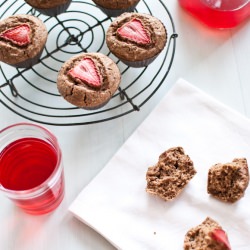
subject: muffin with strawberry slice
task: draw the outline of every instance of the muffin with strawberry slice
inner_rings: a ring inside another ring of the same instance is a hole
[[[106,38],[106,42],[108,47],[112,53],[124,63],[129,66],[134,67],[144,67],[152,63],[164,48],[166,44],[167,40],[167,33],[166,29],[164,25],[160,20],[153,16],[148,14],[134,13],[124,13],[115,19],[111,24],[107,31]]]
[[[218,223],[214,220],[209,217],[207,217],[201,224],[195,227],[190,229],[187,233],[184,240],[184,250],[196,250],[200,249],[213,250],[231,250],[231,247],[226,233]]]
[[[74,105],[81,108],[88,109],[95,109],[100,108],[106,104],[111,98],[118,88],[120,83],[121,77],[120,72],[116,64],[108,57],[100,53],[82,53],[78,55],[71,58],[64,63],[59,72],[57,80],[57,86],[59,92],[65,100]]]
[[[45,24],[38,18],[31,15],[20,14],[12,16],[0,21],[0,61],[15,67],[26,68],[30,67],[39,62],[39,59],[42,53],[46,43],[48,34]]]

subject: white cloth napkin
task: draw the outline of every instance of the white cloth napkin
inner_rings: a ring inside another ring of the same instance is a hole
[[[180,79],[170,90],[164,98],[119,150],[104,168],[79,195],[70,207],[70,211],[78,218],[101,234],[118,249],[131,250],[149,249],[156,250],[176,250],[183,249],[183,243],[186,232],[191,228],[199,224],[209,216],[218,222],[228,234],[232,249],[239,250],[250,250],[250,188],[247,189],[243,198],[234,204],[227,204],[217,200],[208,195],[206,190],[208,170],[213,164],[231,162],[234,158],[245,157],[250,164],[250,120],[218,102],[189,83]],[[146,182],[145,177],[148,167],[157,163],[159,155],[169,147],[182,146],[194,163],[197,173],[182,192],[180,196],[170,202],[166,202],[159,198],[145,192]]]

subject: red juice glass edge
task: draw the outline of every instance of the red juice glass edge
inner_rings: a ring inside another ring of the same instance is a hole
[[[220,1],[210,0],[212,1],[202,0],[178,0],[181,7],[197,18],[209,27],[221,29],[233,28],[246,20],[250,15],[250,0],[230,0],[232,1],[225,0],[221,0],[220,3],[222,5],[215,5]]]
[[[1,162],[4,156],[3,152],[10,144],[14,143],[19,140],[26,139],[30,139],[41,140],[45,143],[43,143],[48,149],[53,150],[56,155],[57,160],[52,172],[44,181],[35,187],[25,190],[14,190],[3,186],[0,178],[0,191],[1,191],[18,206],[28,213],[37,215],[47,213],[53,211],[60,204],[63,199],[64,195],[64,177],[62,160],[62,156],[60,147],[56,138],[48,129],[39,125],[31,123],[17,123],[0,130],[0,177],[2,169]]]

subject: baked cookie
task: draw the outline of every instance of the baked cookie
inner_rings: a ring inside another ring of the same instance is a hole
[[[184,243],[184,250],[231,250],[231,247],[226,233],[218,223],[212,219],[208,217],[201,223],[201,224],[189,230],[185,236]]]
[[[227,202],[235,202],[244,196],[245,191],[248,186],[249,180],[249,173],[247,161],[245,158],[236,158],[232,162],[223,164],[216,164],[210,168],[208,173],[207,192],[218,199]]]
[[[78,55],[71,58],[64,63],[59,72],[57,80],[57,84],[58,90],[65,100],[76,106],[86,109],[96,109],[101,107],[107,103],[111,98],[118,88],[120,83],[121,77],[120,72],[116,64],[108,57],[100,53],[82,53]]]
[[[196,173],[196,171],[194,168],[193,163],[189,156],[185,155],[184,151],[182,147],[173,147],[162,153],[159,157],[159,161],[155,166],[149,167],[146,176],[147,184],[146,191],[151,194],[156,195],[160,197],[166,201],[170,201],[180,194],[181,192]]]
[[[155,60],[155,59],[165,47],[167,40],[167,32],[165,27],[161,21],[155,17],[151,15],[147,14],[135,13],[124,13],[115,19],[111,24],[107,31],[106,38],[106,42],[109,49],[112,53],[124,63],[129,66],[134,67],[144,67],[148,65]]]

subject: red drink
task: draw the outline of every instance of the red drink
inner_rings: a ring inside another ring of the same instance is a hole
[[[61,163],[61,154],[59,149],[52,144],[50,140],[47,141],[36,137],[23,137],[19,136],[17,139],[13,140],[3,148],[0,154],[0,187],[19,207],[23,208],[26,212],[34,214],[41,214],[49,212],[55,209],[62,201],[64,194],[64,178]],[[48,131],[44,130],[45,132],[49,133]],[[22,126],[28,126],[26,124]],[[36,127],[40,129],[42,127]],[[3,135],[3,141],[5,138]],[[51,139],[55,139],[53,136]]]
[[[207,25],[214,28],[232,28],[236,26],[242,22],[247,19],[250,14],[250,0],[178,0],[181,6],[203,22]]]

